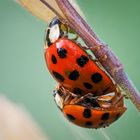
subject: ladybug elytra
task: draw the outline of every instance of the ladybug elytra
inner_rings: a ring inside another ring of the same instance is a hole
[[[94,61],[82,47],[72,40],[71,41],[61,28],[62,24],[58,19],[54,19],[50,24],[48,30],[47,30],[45,52],[45,58],[47,66],[52,76],[62,85],[67,89],[75,94],[79,96],[81,96],[90,92],[91,92],[96,96],[103,95],[113,91],[115,87],[113,81],[103,69],[101,69],[97,62]]]

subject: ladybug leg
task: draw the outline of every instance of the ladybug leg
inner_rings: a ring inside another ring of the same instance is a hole
[[[126,99],[130,98],[131,95],[129,95],[125,94],[115,83],[116,89],[115,88],[116,97],[124,96],[122,97],[125,97]]]
[[[116,96],[112,98],[113,97],[107,97],[109,99],[106,99],[106,97],[103,97],[102,98],[100,96],[97,100],[97,101],[100,106],[100,107],[104,108],[108,108],[121,107],[123,104],[123,97],[125,96],[121,95],[118,97],[116,97]],[[103,98],[104,98],[105,99],[101,99]]]
[[[107,55],[105,55],[99,58],[100,63],[101,62],[103,62],[107,60]]]
[[[86,98],[93,95],[91,94],[93,93],[89,93],[85,95],[80,97],[80,98],[77,97],[72,100],[71,100],[70,104],[77,104],[77,103],[82,101]]]
[[[57,92],[59,95],[59,97],[60,95],[62,99],[63,98],[65,106],[66,104],[70,104],[71,101],[73,100],[73,101],[78,99],[79,97],[68,90],[63,87],[62,85],[58,85],[56,88]]]
[[[81,47],[85,50],[90,50],[88,47],[84,46]],[[90,54],[89,56],[91,56]]]
[[[77,98],[75,97],[79,97],[79,96],[69,91],[68,92],[71,96]]]
[[[112,107],[119,107],[120,105],[120,108],[123,104],[123,100],[124,96],[122,94],[112,105]]]
[[[125,96],[122,92],[122,90],[116,85],[117,86],[115,94],[114,100],[112,100],[112,106],[117,107],[122,107],[123,105],[123,99]]]
[[[66,104],[70,104],[71,100],[72,100],[71,95],[67,95],[65,99],[64,98],[64,102],[65,106]]]
[[[106,108],[110,108],[112,105],[112,101],[115,95],[115,93],[111,93],[101,96],[97,97],[97,103],[101,106],[99,107]]]
[[[98,63],[102,64],[100,63],[106,61],[107,57],[105,54],[103,57],[102,55],[99,59],[95,59],[93,60],[97,63]]]
[[[95,48],[90,48],[93,52],[93,53],[100,50],[102,47],[104,49],[106,47],[103,47],[108,45],[106,44],[101,44],[94,47]],[[102,54],[98,60],[98,61],[102,62],[106,61],[107,58],[106,51],[105,49],[103,54]]]
[[[123,92],[121,92],[119,87],[117,85],[113,85],[111,88],[111,91],[109,93],[98,97],[97,100],[98,104],[103,108],[107,108],[118,107],[123,105],[123,99],[124,95],[120,94]]]
[[[64,88],[62,85],[57,85],[56,87],[56,91],[57,90],[59,95],[62,97],[62,95],[64,99],[68,94],[68,93]]]
[[[123,90],[121,90],[118,86],[117,90],[119,94],[119,95],[117,95],[118,97],[120,94],[126,99],[130,99],[131,97],[131,95],[129,94],[124,93]]]
[[[81,47],[82,49],[86,50],[90,50],[90,48],[86,46],[81,45],[81,43],[77,42],[77,45]]]
[[[62,93],[65,97],[69,95],[74,98],[77,98],[75,97],[79,98],[79,96],[73,93],[66,89],[61,85],[59,85],[55,88],[58,90]]]
[[[96,59],[93,59],[94,62],[99,63],[100,63],[98,59],[94,58]],[[92,56],[91,55],[91,57],[92,57]]]

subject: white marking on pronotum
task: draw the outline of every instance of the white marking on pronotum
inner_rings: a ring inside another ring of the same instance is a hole
[[[50,29],[49,38],[51,42],[52,43],[53,43],[59,38],[60,32],[59,26],[60,25],[57,24],[53,25]]]

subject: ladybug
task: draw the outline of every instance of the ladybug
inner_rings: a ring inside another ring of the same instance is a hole
[[[126,111],[126,107],[124,107],[123,98],[119,90],[105,95],[94,97],[93,98],[93,94],[87,94],[79,98],[73,96],[70,92],[63,87],[61,86],[54,91],[54,99],[56,103],[56,104],[62,112],[65,117],[72,123],[81,127],[90,128],[96,128],[94,129],[100,128],[104,128],[108,126],[114,122],[121,117],[124,112]]]
[[[51,74],[60,84],[71,92],[78,96],[82,96],[85,94],[89,93],[93,93],[95,96],[104,95],[110,92],[113,92],[116,87],[115,86],[112,80],[109,76],[101,67],[99,63],[99,62],[94,61],[90,56],[77,42],[73,40],[68,38],[68,27],[64,24],[57,18],[56,18],[49,24],[49,28],[47,30],[45,48],[45,58],[47,66]]]

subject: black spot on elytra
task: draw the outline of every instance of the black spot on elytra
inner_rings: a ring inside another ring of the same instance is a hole
[[[71,121],[74,121],[76,118],[70,114],[66,114],[67,118]]]
[[[77,59],[76,61],[77,63],[80,67],[84,67],[85,64],[89,61],[88,57],[84,56],[86,55],[82,55],[78,58]]]
[[[93,126],[93,123],[89,121],[88,120],[85,124],[85,126],[90,128],[91,127]]]
[[[91,110],[86,108],[85,110],[84,108],[83,116],[86,118],[90,118],[91,116]]]
[[[71,72],[70,73],[68,77],[70,80],[76,81],[79,77],[80,75],[78,71],[76,70],[75,70]]]
[[[102,115],[101,120],[105,121],[109,119],[110,114],[109,113],[105,113],[103,114]]]
[[[57,48],[57,52],[59,57],[62,58],[66,58],[67,54],[67,50],[63,48]]]
[[[57,63],[57,59],[56,59],[55,55],[52,54],[52,55],[51,59],[53,64],[56,64]]]
[[[80,88],[76,87],[73,89],[73,93],[77,95],[82,95],[83,93],[83,92]]]
[[[61,82],[65,81],[64,80],[64,77],[60,74],[54,71],[52,72],[55,78]]]
[[[93,86],[89,83],[85,82],[83,84],[85,88],[90,89],[92,89]]]
[[[92,74],[91,79],[94,83],[97,83],[101,81],[102,79],[102,75],[100,73],[96,72],[97,73]]]

